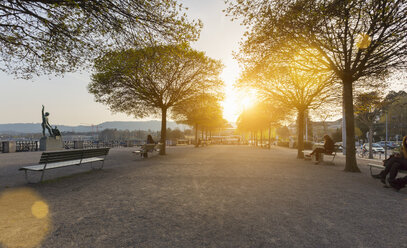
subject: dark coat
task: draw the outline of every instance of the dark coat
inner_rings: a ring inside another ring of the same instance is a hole
[[[325,140],[324,147],[326,152],[328,153],[332,153],[334,150],[334,141],[330,138],[329,138]]]

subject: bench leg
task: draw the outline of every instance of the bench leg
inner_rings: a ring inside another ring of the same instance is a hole
[[[40,182],[42,182],[44,177],[45,171],[46,170],[43,170],[41,176]]]
[[[101,169],[103,169],[104,163],[106,158],[106,154],[102,162],[102,164],[100,168]]]
[[[93,167],[93,161],[91,164],[92,169],[97,169],[101,170],[103,168],[104,164],[104,160],[102,161],[100,162],[102,162],[100,167]]]
[[[42,181],[42,176],[41,179],[40,181],[33,182],[29,180],[28,171],[29,170],[25,170],[25,178],[28,184],[29,183],[38,183]]]

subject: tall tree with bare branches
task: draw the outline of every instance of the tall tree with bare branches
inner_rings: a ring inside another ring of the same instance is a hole
[[[174,0],[161,1],[157,0],[146,1],[138,0],[129,1],[125,0],[9,0],[0,2],[0,59],[3,64],[0,69],[8,73],[12,73],[19,77],[29,77],[49,73],[62,73],[76,70],[108,48],[116,47],[127,48],[143,44],[152,44],[157,41],[161,43],[194,40],[198,37],[201,22],[188,21],[186,14],[182,14],[184,8]]]
[[[223,83],[219,77],[223,66],[219,61],[209,58],[202,52],[196,51],[186,45],[170,45],[166,46],[157,46],[140,49],[132,49],[121,51],[112,51],[97,59],[95,63],[95,72],[92,76],[92,81],[89,85],[89,91],[95,95],[97,101],[108,105],[113,111],[126,113],[140,118],[155,115],[161,115],[161,143],[165,144],[167,113],[175,106],[181,104],[186,100],[200,95],[203,87],[209,92],[215,92],[222,89]],[[165,155],[165,145],[159,154]]]
[[[263,61],[255,67],[249,68],[245,70],[240,79],[238,86],[252,88],[256,89],[258,93],[264,100],[277,103],[287,109],[294,109],[297,111],[298,149],[297,158],[303,158],[305,112],[309,109],[317,108],[321,105],[330,100],[333,87],[332,81],[328,75],[320,74],[312,74],[299,70],[297,66],[289,66],[290,63],[276,63],[271,62],[265,63]],[[296,64],[293,61],[291,64]]]
[[[342,85],[343,91],[343,99],[346,123],[346,162],[345,171],[358,172],[355,153],[354,123],[353,90],[354,85],[369,83],[365,78],[381,77],[393,70],[404,70],[407,65],[407,0],[348,0],[344,1],[330,0],[245,0],[238,1],[227,0],[229,5],[226,12],[235,18],[243,18],[243,24],[250,28],[246,34],[247,39],[242,44],[242,53],[257,56],[259,60],[276,53],[293,53],[299,48],[303,50],[314,49],[319,50],[318,54],[310,53],[318,62],[321,71],[331,70]]]

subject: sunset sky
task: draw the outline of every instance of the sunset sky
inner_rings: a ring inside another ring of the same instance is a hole
[[[16,79],[12,76],[0,72],[0,85],[1,89],[0,102],[0,123],[41,123],[41,105],[45,104],[45,110],[50,112],[50,121],[52,125],[77,125],[81,124],[90,125],[96,125],[105,121],[131,121],[137,119],[120,113],[112,115],[107,106],[95,102],[93,96],[86,91],[90,79],[88,72],[65,74],[63,78],[50,76],[38,77],[31,80]],[[225,111],[224,117],[230,121],[235,121],[243,106],[250,103],[250,96],[244,96],[233,90],[232,85],[239,74],[238,63],[233,59],[232,51],[236,51],[245,29],[236,22],[232,22],[221,11],[226,7],[222,0],[209,0],[205,1],[183,0],[182,3],[189,8],[188,15],[194,19],[200,19],[204,24],[199,41],[192,44],[195,49],[205,51],[208,56],[221,60],[225,66],[222,77],[226,84],[226,98],[223,104]]]

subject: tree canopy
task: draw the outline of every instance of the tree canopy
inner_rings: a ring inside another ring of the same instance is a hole
[[[382,99],[380,95],[377,91],[362,93],[356,96],[355,103],[355,110],[356,118],[362,123],[368,127],[369,131],[369,158],[373,158],[372,146],[373,138],[373,127],[374,123],[378,120],[381,114],[383,109],[386,105],[390,103]]]
[[[92,81],[89,85],[89,91],[95,95],[96,101],[108,105],[112,111],[123,112],[138,118],[154,115],[162,115],[161,142],[165,143],[167,113],[175,106],[182,104],[185,100],[200,96],[203,88],[208,92],[217,92],[222,88],[223,84],[219,77],[223,65],[218,61],[207,57],[204,53],[192,49],[186,45],[162,45],[138,49],[131,49],[119,51],[111,51],[100,57],[95,62],[95,72],[92,76]],[[160,151],[165,154],[165,148]]]
[[[331,100],[332,96],[333,86],[330,74],[314,73],[308,72],[300,69],[301,65],[297,63],[298,57],[296,59],[290,58],[285,58],[285,60],[281,61],[274,58],[274,61],[268,61],[264,63],[265,60],[258,61],[253,58],[249,67],[245,69],[239,81],[238,87],[247,87],[256,89],[261,98],[273,103],[285,109],[294,109],[297,111],[298,135],[298,158],[303,157],[303,147],[304,121],[306,109],[317,108],[321,105]]]
[[[403,0],[398,1],[390,0],[349,0],[345,1],[327,0],[244,0],[235,1],[228,0],[229,8],[225,11],[235,18],[243,19],[243,24],[249,28],[241,48],[242,56],[241,60],[246,61],[245,55],[257,57],[257,61],[283,53],[295,53],[299,48],[303,51],[317,50],[318,53],[309,52],[309,56],[318,62],[318,71],[331,71],[343,87],[343,97],[346,125],[346,171],[359,171],[356,162],[355,151],[354,128],[353,89],[354,83],[370,83],[364,78],[380,77],[392,70],[404,70],[407,65],[407,3]]]
[[[198,129],[211,131],[217,128],[222,128],[226,125],[227,121],[223,117],[222,108],[220,104],[220,100],[222,99],[222,95],[218,94],[217,95],[205,93],[202,92],[201,94],[190,98],[175,106],[172,111],[173,117],[177,122],[189,125],[195,128],[195,133],[196,145],[199,143],[197,142],[198,136]]]
[[[177,42],[197,39],[201,25],[200,21],[189,21],[183,12],[184,8],[174,0],[161,1],[157,0],[148,1],[136,0],[132,1],[122,0],[99,0],[95,1],[81,0],[11,0],[7,1],[0,1],[0,58],[2,62],[0,69],[8,73],[13,73],[19,77],[27,77],[49,73],[61,73],[73,71],[84,65],[84,62],[91,60],[108,48],[117,47],[132,47],[143,44],[151,44],[155,42]]]

